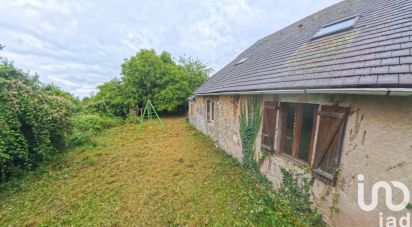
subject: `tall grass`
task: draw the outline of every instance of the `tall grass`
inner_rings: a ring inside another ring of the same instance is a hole
[[[120,124],[125,121],[119,118],[116,118],[102,114],[92,113],[79,113],[72,118],[71,121],[72,122],[68,138],[68,145],[72,147],[75,146],[87,144],[93,144],[93,137],[96,133],[100,131]]]

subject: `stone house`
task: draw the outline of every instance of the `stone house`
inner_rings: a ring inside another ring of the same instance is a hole
[[[239,121],[240,103],[253,96],[262,96],[263,123],[256,142],[256,159],[265,158],[260,163],[260,170],[278,187],[282,180],[281,168],[314,177],[312,192],[314,202],[329,224],[335,226],[383,226],[390,221],[403,222],[410,211],[405,208],[399,211],[388,208],[385,191],[382,187],[378,194],[376,208],[366,211],[359,206],[359,183],[364,185],[363,194],[367,205],[373,200],[372,186],[379,181],[399,181],[412,190],[412,0],[346,0],[318,12],[259,40],[213,76],[203,85],[195,91],[189,100],[189,120],[192,125],[213,138],[221,148],[238,160],[242,161],[242,149],[239,134]],[[410,201],[405,202],[406,194],[391,184],[393,204],[401,203],[404,208]]]

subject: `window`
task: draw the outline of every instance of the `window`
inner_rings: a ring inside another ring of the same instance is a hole
[[[207,121],[210,123],[214,122],[215,118],[215,102],[208,100],[207,101],[206,107],[207,113]]]
[[[282,125],[282,131],[281,150],[281,154],[304,163],[310,163],[311,159],[312,148],[314,136],[314,132],[316,119],[316,113],[318,105],[309,104],[281,103]]]
[[[190,111],[190,115],[193,116],[194,114],[194,105],[192,102],[189,107]]]
[[[324,36],[338,32],[350,29],[354,27],[358,19],[357,15],[356,17],[354,17],[340,21],[327,25],[321,29],[315,34],[313,38],[316,38]]]
[[[347,114],[347,108],[334,106],[307,104],[291,103],[280,103],[280,123],[281,127],[280,142],[280,154],[290,159],[311,165],[313,175],[318,179],[328,184],[333,185],[335,184],[341,155],[342,145]],[[267,115],[265,109],[264,116]]]
[[[241,64],[247,60],[248,58],[249,57],[245,57],[241,59],[235,64],[235,66]]]

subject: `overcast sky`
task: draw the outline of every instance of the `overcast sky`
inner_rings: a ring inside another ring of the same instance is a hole
[[[120,66],[124,59],[133,55],[141,48],[152,48],[159,52],[163,50],[170,51],[175,59],[184,55],[198,58],[217,71],[257,40],[300,19],[335,3],[340,0],[179,0],[161,0],[147,1],[125,0],[102,1],[96,0],[63,1],[45,0],[0,0],[0,44],[7,47],[0,54],[14,61],[15,65],[23,70],[38,73],[42,82],[54,84],[80,97],[88,96],[99,85],[115,77],[120,77]]]

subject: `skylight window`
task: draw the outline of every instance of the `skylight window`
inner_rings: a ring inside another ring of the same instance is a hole
[[[347,19],[337,22],[327,25],[321,29],[315,34],[313,38],[316,38],[324,36],[338,32],[346,30],[353,28],[356,23],[358,19],[358,17],[353,17],[348,19]]]
[[[247,57],[240,59],[235,65],[235,66],[241,64],[249,58]]]

